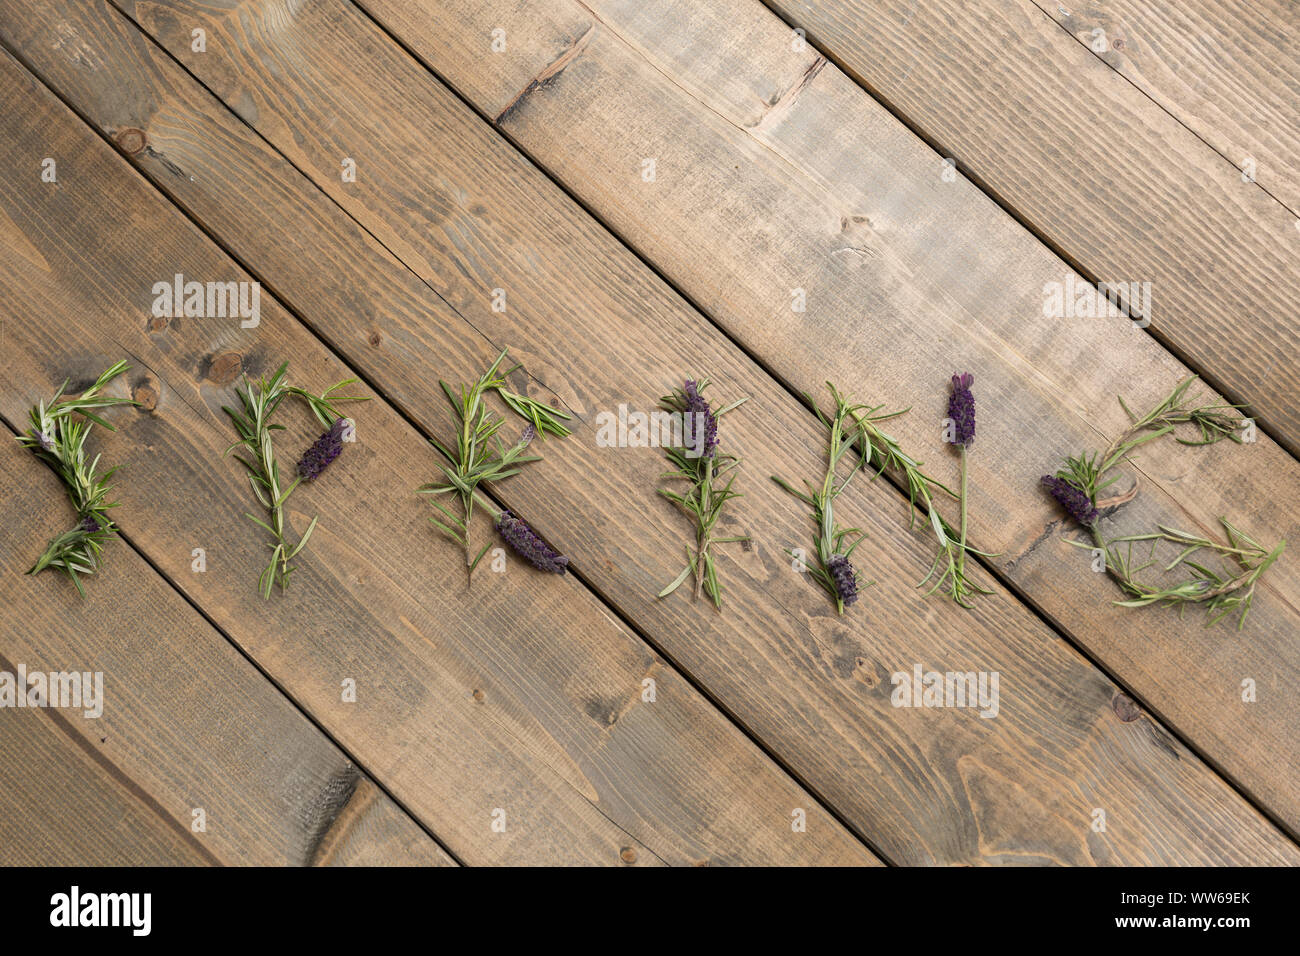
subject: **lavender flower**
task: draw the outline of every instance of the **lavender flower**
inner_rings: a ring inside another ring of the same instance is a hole
[[[86,515],[81,521],[79,525],[79,529],[89,534],[97,532],[102,529],[100,523],[91,515]]]
[[[858,598],[858,593],[856,573],[848,558],[842,555],[836,554],[831,556],[827,564],[827,570],[831,577],[838,595],[843,605],[847,607],[855,603]]]
[[[34,435],[43,450],[50,453],[54,453],[55,447],[53,440],[43,432],[39,430],[34,430]]]
[[[529,445],[535,439],[537,432],[535,425],[529,424],[522,433],[517,443],[517,447],[521,449]]]
[[[1089,527],[1098,520],[1099,513],[1089,496],[1079,488],[1060,478],[1052,476],[1043,476],[1041,480],[1042,484],[1056,500],[1077,522],[1085,527]]]
[[[518,554],[539,570],[550,573],[564,574],[569,560],[557,552],[536,535],[526,523],[512,515],[509,511],[503,511],[496,522],[496,528],[505,542]]]
[[[685,380],[683,391],[686,402],[685,414],[687,423],[694,423],[695,427],[690,428],[690,433],[698,440],[694,450],[699,452],[699,457],[710,458],[714,456],[718,442],[717,433],[717,420],[707,400],[702,397],[694,380]],[[700,431],[699,424],[703,423],[703,441],[699,442]]]
[[[969,373],[952,376],[952,393],[949,400],[948,415],[954,426],[953,444],[967,447],[972,444],[975,436],[975,401],[970,388],[974,377]]]
[[[339,418],[333,424],[304,454],[297,467],[298,472],[303,479],[309,481],[316,479],[325,468],[341,453],[345,428],[350,424],[350,419]]]

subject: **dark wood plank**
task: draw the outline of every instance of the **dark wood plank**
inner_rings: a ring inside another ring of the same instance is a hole
[[[1114,688],[1005,595],[972,620],[920,599],[911,587],[928,564],[924,540],[910,538],[894,492],[872,487],[860,518],[873,530],[872,572],[888,581],[880,602],[904,605],[897,619],[833,620],[780,554],[780,544],[801,539],[805,522],[761,478],[767,466],[816,469],[818,439],[807,414],[548,185],[365,23],[345,13],[299,23],[293,43],[241,53],[239,109],[393,248],[401,246],[462,319],[384,254],[272,153],[146,48],[105,23],[87,31],[102,69],[158,78],[144,91],[104,94],[50,57],[38,66],[111,136],[128,127],[143,130],[157,155],[195,176],[170,176],[154,157],[136,154],[142,168],[266,276],[295,308],[421,419],[441,427],[437,398],[425,389],[427,355],[436,348],[452,366],[473,367],[492,351],[465,321],[512,347],[583,419],[581,439],[546,449],[548,457],[576,465],[535,470],[499,488],[555,540],[579,542],[578,565],[753,729],[898,858],[910,861],[1212,859],[1231,844],[1209,850],[1179,822],[1188,806],[1226,806],[1215,778],[1162,732],[1154,750],[1114,715]],[[726,615],[701,614],[687,602],[655,602],[652,596],[672,572],[681,529],[650,493],[660,466],[656,453],[601,453],[603,484],[564,478],[591,455],[594,411],[660,393],[676,369],[703,363],[730,391],[754,393],[760,419],[737,418],[734,439],[749,461],[743,526],[763,537],[729,574],[734,590]],[[888,707],[888,670],[917,656],[987,662],[1019,675],[1018,716],[987,722],[931,711],[923,721],[901,720]],[[369,118],[385,127],[385,146],[359,159],[366,186],[359,202],[333,184],[331,151],[311,140],[324,114],[357,133],[357,147],[373,139]],[[1115,846],[1085,840],[1089,817],[1079,780],[1094,780],[1104,766],[1108,799],[1169,809],[1146,814]],[[340,100],[315,99],[293,116],[278,115],[262,97],[287,95],[283,85],[260,89],[251,65],[299,51],[273,68],[281,79],[308,69],[303,87],[340,91]],[[281,198],[275,216],[293,210],[293,254],[284,254],[268,204],[230,201],[268,189]],[[490,312],[478,275],[508,275],[513,307],[504,316]],[[425,210],[455,210],[433,235],[405,223]],[[1034,832],[1002,832],[999,822],[1033,805]],[[1210,810],[1212,832],[1230,834],[1243,819],[1227,808]],[[411,129],[387,117],[387,99],[368,90],[392,90]],[[603,514],[618,513],[626,533],[610,536]],[[505,227],[523,217],[538,224],[525,236]],[[1134,768],[1121,784],[1112,775],[1114,765]],[[210,33],[226,33],[219,21],[205,20]],[[334,68],[355,75],[340,87]]]
[[[230,320],[149,322],[152,283],[175,272],[240,281],[247,277],[32,77],[6,56],[0,76],[7,99],[25,107],[4,117],[4,254],[0,256],[0,305],[10,313],[11,383],[0,412],[19,415],[17,396],[44,392],[69,373],[76,382],[110,355],[126,355],[138,368],[131,385],[147,384],[156,400],[102,443],[106,457],[123,464],[121,524],[143,552],[406,806],[467,862],[653,864],[667,862],[872,863],[868,851],[699,694],[623,626],[574,579],[544,578],[517,565],[469,593],[445,583],[461,579],[459,555],[437,546],[416,488],[429,474],[416,457],[425,443],[382,399],[359,411],[358,441],[328,478],[293,499],[289,521],[300,530],[314,511],[323,518],[290,591],[263,602],[253,586],[263,545],[244,517],[249,495],[236,465],[221,456],[231,436],[219,406],[233,401],[230,353],[255,377],[288,360],[296,379],[321,387],[350,373],[267,294],[257,329]],[[31,156],[63,157],[57,189],[32,188],[28,173]],[[282,448],[304,448],[316,430],[304,413],[281,436]],[[210,554],[206,574],[190,574],[190,549],[198,544]],[[806,809],[808,832],[791,832],[792,809]],[[358,683],[356,704],[339,699],[345,677]],[[656,700],[642,702],[643,678],[657,681]],[[506,831],[492,830],[495,809],[506,810]]]
[[[1102,445],[1127,423],[1115,395],[1148,408],[1188,373],[1184,366],[1124,320],[1061,321],[1043,316],[1043,288],[1073,276],[1068,268],[961,178],[948,183],[935,155],[813,49],[792,50],[789,30],[751,2],[723,6],[537,3],[518,15],[499,6],[376,2],[366,4],[442,74],[469,92],[483,115],[502,118],[501,126],[782,378],[799,389],[818,390],[828,377],[869,398],[934,411],[900,419],[894,432],[919,455],[936,446],[948,371],[973,370],[982,399],[981,449],[974,457],[972,511],[976,542],[997,554],[1001,574],[1295,831],[1300,828],[1300,796],[1290,784],[1291,768],[1300,758],[1300,713],[1285,690],[1300,673],[1300,551],[1291,547],[1264,583],[1246,633],[1203,629],[1199,621],[1112,607],[1117,593],[1063,537],[1067,529],[1036,481],[1066,455]],[[1147,448],[1139,464],[1145,494],[1110,527],[1145,530],[1159,523],[1217,534],[1220,514],[1272,539],[1300,540],[1300,466],[1281,448],[1263,437],[1257,444],[1192,450],[1171,444]],[[469,46],[500,23],[517,38],[509,58],[474,56]],[[544,86],[519,99],[518,73],[541,76],[583,36],[582,52]],[[1241,681],[1267,681],[1268,700],[1242,707]],[[640,181],[642,159],[658,156],[658,182]],[[807,312],[791,312],[790,289],[808,290]],[[220,66],[191,58],[195,70],[218,77]]]
[[[31,837],[0,840],[3,862],[121,865],[142,862],[161,846],[180,846],[178,861],[258,865],[299,865],[323,862],[322,844],[340,848],[328,859],[384,865],[450,865],[454,862],[137,554],[123,542],[110,546],[109,561],[87,586],[94,598],[83,601],[58,574],[24,575],[47,541],[68,523],[63,489],[53,473],[3,432],[0,443],[0,482],[6,490],[6,521],[0,523],[0,570],[10,582],[0,616],[0,669],[103,672],[103,715],[88,719],[81,710],[0,709],[0,738],[12,739],[14,747],[45,750],[38,760],[3,760],[29,778],[11,792],[4,823],[44,837],[34,846]],[[139,834],[138,850],[131,843],[146,820],[169,835]],[[203,809],[205,830],[192,833],[193,810]],[[64,774],[84,778],[72,797]]]
[[[912,0],[832,0],[812,5],[786,0],[770,0],[770,6],[832,53],[860,82],[899,112],[1090,276],[1104,282],[1151,282],[1150,330],[1231,397],[1249,407],[1292,453],[1300,452],[1300,395],[1293,385],[1293,371],[1300,366],[1300,333],[1286,318],[1300,294],[1300,230],[1296,213],[1241,176],[1244,144],[1226,145],[1226,159],[1072,37],[1030,0],[949,0],[920,4]],[[1261,69],[1284,73],[1284,63],[1271,62],[1266,48],[1256,50]],[[1230,51],[1206,45],[1199,56],[1213,61]],[[1267,12],[1261,11],[1247,18],[1269,33]],[[1292,86],[1289,111],[1294,122],[1297,101]],[[1276,149],[1255,158],[1267,166]],[[1080,18],[1092,22],[1091,4]]]

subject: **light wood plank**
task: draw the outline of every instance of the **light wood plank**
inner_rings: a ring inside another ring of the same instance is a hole
[[[231,354],[255,377],[288,360],[296,380],[321,387],[350,373],[268,295],[263,295],[260,327],[244,331],[235,320],[149,321],[152,283],[174,273],[238,281],[248,278],[32,77],[6,56],[0,74],[6,100],[25,106],[4,116],[3,252],[0,256],[0,306],[8,312],[11,383],[1,410],[9,417],[20,413],[18,396],[44,392],[69,373],[76,383],[109,355],[126,355],[137,367],[130,384],[152,390],[154,405],[102,441],[105,457],[124,465],[119,487],[122,526],[153,562],[461,858],[472,863],[873,863],[865,848],[572,578],[543,578],[516,564],[468,594],[446,582],[461,580],[461,556],[437,546],[415,488],[429,475],[423,440],[380,399],[357,411],[359,439],[327,477],[292,500],[289,521],[300,530],[315,511],[322,519],[289,592],[262,602],[254,586],[263,544],[246,518],[248,490],[234,463],[221,457],[231,433],[219,406],[233,401]],[[58,188],[40,189],[30,172],[44,154],[61,157]],[[305,412],[279,438],[282,449],[304,448],[316,431]],[[207,548],[208,572],[190,574],[190,550]],[[790,831],[792,809],[806,809],[807,833]],[[339,699],[345,677],[358,683],[356,704]],[[657,681],[656,701],[642,703],[642,679]],[[492,831],[496,808],[506,810],[506,831]]]
[[[1117,72],[1293,211],[1300,214],[1300,17],[1292,0],[1184,0],[1175,4],[1141,0],[1097,0],[1073,9],[1060,3],[1033,0],[1036,5]]]
[[[827,377],[870,399],[917,407],[894,431],[920,458],[934,457],[949,372],[974,371],[982,409],[980,449],[972,462],[972,512],[977,544],[999,554],[998,570],[1021,592],[1297,833],[1300,805],[1290,769],[1300,760],[1300,714],[1288,689],[1300,674],[1300,550],[1293,544],[1266,579],[1246,631],[1214,630],[1160,611],[1137,613],[1108,604],[1119,594],[1064,537],[1069,530],[1036,482],[1067,455],[1103,445],[1127,423],[1115,395],[1148,408],[1189,372],[1174,357],[1124,320],[1058,320],[1043,316],[1043,288],[1073,273],[964,179],[946,182],[939,157],[812,49],[792,50],[789,29],[750,1],[716,5],[541,2],[518,15],[505,5],[370,2],[366,5],[491,118],[506,112],[501,127],[783,379],[799,389],[817,391]],[[1139,463],[1144,495],[1106,527],[1147,531],[1158,522],[1218,534],[1220,514],[1272,540],[1300,541],[1300,467],[1282,448],[1263,437],[1253,445],[1189,449],[1170,443],[1146,449]],[[502,23],[529,67],[497,67],[511,58],[474,52],[470,45]],[[1267,700],[1243,706],[1240,685],[1245,678],[1268,684]],[[521,99],[517,73],[550,78]],[[657,157],[658,181],[649,185],[639,178],[645,157]],[[558,74],[547,72],[583,37],[581,53]],[[791,311],[793,288],[808,290],[807,312]],[[193,69],[215,77],[221,68],[190,58]]]
[[[76,711],[0,710],[1,735],[47,751],[39,760],[12,763],[28,775],[11,807],[24,828],[47,834],[37,851],[28,840],[0,840],[0,847],[21,855],[4,862],[127,864],[139,862],[150,841],[142,839],[140,851],[119,841],[142,815],[171,833],[164,842],[185,845],[182,859],[236,865],[301,865],[320,861],[322,843],[341,848],[334,860],[387,865],[450,865],[454,862],[171,587],[125,543],[110,544],[107,564],[85,585],[94,598],[82,600],[58,574],[24,575],[48,539],[67,525],[65,494],[54,474],[4,433],[0,442],[0,482],[6,490],[6,521],[0,523],[0,570],[11,583],[0,611],[0,667],[12,675],[18,662],[30,671],[98,671],[104,674],[103,714],[95,719]],[[85,783],[73,799],[62,782],[63,765],[84,768]],[[205,830],[191,832],[195,808],[203,809]],[[130,810],[110,810],[122,800],[134,805]]]
[[[1221,803],[1216,784],[1182,748],[1152,750],[1115,716],[1112,687],[1011,600],[992,603],[972,622],[943,605],[926,604],[910,587],[927,565],[925,542],[908,537],[895,493],[877,485],[860,517],[873,529],[872,572],[887,580],[888,599],[910,607],[897,621],[832,621],[808,585],[790,572],[779,545],[802,540],[805,522],[762,479],[766,466],[816,469],[818,440],[809,416],[549,186],[361,21],[342,15],[299,23],[292,43],[240,53],[239,108],[328,189],[333,189],[331,149],[312,140],[318,113],[357,133],[349,148],[375,141],[368,118],[385,127],[385,147],[359,157],[365,192],[358,202],[346,187],[332,193],[391,246],[411,250],[414,262],[432,262],[426,278],[475,325],[523,354],[587,424],[581,439],[546,449],[548,458],[591,457],[593,412],[621,400],[642,401],[667,387],[666,370],[702,363],[733,391],[755,393],[762,419],[736,418],[735,444],[750,460],[744,527],[763,536],[728,579],[736,587],[724,617],[651,597],[671,574],[681,527],[649,494],[660,466],[656,453],[601,453],[603,485],[563,480],[566,469],[537,469],[501,487],[508,504],[517,496],[553,540],[579,541],[578,564],[765,740],[873,837],[906,861],[1208,859],[1177,821],[1190,807]],[[124,73],[162,77],[150,89],[118,101],[49,60],[52,81],[113,136],[124,126],[143,129],[157,153],[195,177],[171,177],[151,156],[136,156],[141,167],[268,276],[295,307],[422,419],[438,422],[437,396],[422,388],[424,355],[438,347],[451,364],[473,366],[491,351],[451,311],[365,240],[237,124],[217,121],[214,105],[170,75],[157,57],[102,27],[92,31],[97,57]],[[1020,715],[988,722],[930,712],[922,723],[892,718],[882,676],[919,653],[927,658],[991,661],[1018,677]],[[1088,791],[1099,784],[1124,805],[1150,807],[1115,846],[1087,842]],[[249,66],[266,58],[278,78],[311,68],[303,86],[340,92],[286,118],[261,98],[287,95],[281,85],[260,89]],[[293,195],[295,248],[285,256],[270,217],[229,199],[272,183],[277,196]],[[475,275],[509,275],[512,307],[503,317],[491,312]],[[430,209],[462,209],[445,223],[446,246],[403,221]],[[412,128],[385,123],[386,101],[369,89],[394,89]],[[998,823],[1033,805],[1034,832],[1004,832]],[[1234,814],[1215,810],[1205,828],[1231,841]],[[603,514],[618,513],[631,534],[610,537]],[[343,85],[328,71],[371,64]],[[540,224],[523,237],[505,225],[522,218]],[[367,286],[366,311],[347,307],[350,295]],[[1117,783],[1114,765],[1141,768]],[[210,33],[227,35],[220,21],[205,20]],[[240,33],[257,34],[258,21],[244,20]],[[217,80],[225,66],[204,60]]]

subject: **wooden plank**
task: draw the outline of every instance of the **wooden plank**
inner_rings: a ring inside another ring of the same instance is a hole
[[[1064,321],[1043,317],[1043,286],[1075,278],[1069,269],[963,179],[948,183],[934,154],[814,50],[792,51],[789,30],[753,3],[642,6],[609,2],[591,6],[552,0],[529,5],[520,25],[504,5],[369,2],[367,6],[446,78],[472,93],[482,115],[503,118],[502,128],[791,386],[816,392],[827,377],[866,397],[919,409],[895,423],[895,434],[921,457],[936,448],[948,373],[959,367],[974,372],[981,399],[981,450],[971,464],[974,541],[997,554],[999,573],[1295,832],[1300,829],[1300,799],[1290,779],[1300,756],[1300,714],[1287,690],[1300,674],[1300,550],[1292,546],[1265,580],[1244,634],[1161,612],[1137,613],[1108,604],[1119,594],[1064,537],[1068,529],[1036,481],[1066,455],[1101,446],[1128,423],[1114,397],[1148,408],[1188,373],[1185,367],[1124,320]],[[1139,464],[1144,495],[1106,528],[1148,529],[1159,523],[1217,534],[1220,514],[1274,540],[1300,541],[1300,466],[1272,440],[1189,450],[1171,443],[1147,448]],[[426,196],[406,209],[447,207],[430,176],[398,151],[386,128],[369,165],[401,164],[401,173],[357,196],[335,192],[358,218],[387,190]],[[370,228],[441,291],[459,266],[430,267],[429,249],[410,250],[409,236],[429,229],[395,208]],[[260,124],[287,155],[326,184],[335,142],[297,143],[311,131]],[[446,37],[485,37],[502,23],[528,67],[496,67],[506,54],[438,58]],[[235,103],[247,88],[218,58],[188,56],[162,20],[156,28],[170,49]],[[582,53],[521,100],[517,74],[542,75],[582,37]],[[1243,707],[1240,687],[1246,678],[1268,684],[1267,698]],[[658,181],[641,181],[642,161],[657,156]],[[791,312],[793,288],[807,290],[807,312]],[[352,89],[329,108],[347,115]],[[475,84],[495,84],[490,99],[473,93]],[[361,114],[351,122],[372,139]]]
[[[1175,4],[1136,0],[1096,0],[1073,10],[1059,3],[1034,0],[1035,4],[1108,65],[1294,212],[1300,214],[1300,21],[1291,0],[1229,0],[1187,0]]]
[[[81,710],[0,709],[1,737],[17,748],[35,748],[40,758],[3,760],[29,778],[13,791],[3,820],[28,836],[0,841],[3,862],[127,865],[140,862],[159,847],[180,846],[178,861],[252,865],[298,865],[323,862],[322,845],[339,848],[332,861],[395,865],[453,865],[449,857],[125,543],[113,544],[108,562],[87,586],[95,597],[83,601],[59,574],[24,575],[48,539],[66,525],[64,492],[55,475],[5,434],[0,442],[0,476],[10,514],[28,518],[0,523],[0,570],[10,582],[0,619],[0,669],[12,675],[20,662],[28,671],[86,671],[103,673],[102,715],[88,719]],[[195,808],[203,810],[204,831],[191,832]],[[66,781],[84,778],[70,797]],[[144,820],[150,833],[133,842]]]
[[[284,162],[139,39],[98,20],[86,30],[102,73],[154,78],[146,89],[88,82],[54,57],[39,57],[38,69],[109,134],[138,128],[169,167],[137,152],[139,166],[252,263],[289,302],[419,419],[440,422],[437,397],[424,388],[426,356],[436,347],[453,366],[474,367],[497,346],[481,342],[476,327],[520,353],[581,418],[579,437],[546,452],[572,467],[535,469],[497,489],[511,507],[517,499],[552,540],[580,542],[579,569],[851,819],[901,861],[1218,859],[1232,841],[1208,850],[1178,822],[1188,809],[1224,803],[1216,780],[1164,733],[1145,739],[1115,717],[1115,689],[1006,595],[972,620],[918,599],[911,586],[928,564],[925,541],[910,537],[893,491],[874,485],[858,519],[873,530],[872,572],[886,582],[882,604],[908,607],[897,619],[832,619],[780,553],[779,544],[802,541],[804,523],[761,477],[767,467],[815,470],[819,440],[808,415],[426,76],[346,7],[297,22],[292,42],[240,50],[239,108],[391,247],[402,246],[459,316],[374,244]],[[599,452],[602,484],[564,479],[593,454],[591,424],[596,410],[660,394],[676,369],[703,366],[730,392],[753,394],[759,418],[737,417],[728,438],[748,459],[743,528],[761,535],[757,549],[727,565],[730,604],[722,617],[651,597],[674,571],[681,526],[650,492],[661,465],[656,453]],[[929,658],[987,662],[1019,678],[1017,716],[988,722],[933,711],[921,722],[896,719],[881,681],[895,663]],[[362,148],[383,127],[384,147],[357,158],[365,185],[361,202],[335,186],[331,149],[312,140],[326,114]],[[1114,846],[1085,840],[1090,793],[1098,786],[1125,807],[1155,807]],[[314,98],[291,117],[276,114],[264,97],[292,96],[291,75],[306,88],[340,91],[339,100]],[[506,277],[512,304],[505,314],[492,313],[478,275]],[[1201,829],[1226,835],[1242,824],[1232,809],[1214,809]],[[424,210],[450,210],[433,234],[404,222]],[[290,49],[299,53],[265,68],[280,79],[266,90],[252,67]],[[284,255],[275,216],[293,221],[294,254]],[[390,91],[410,125],[389,123],[387,98],[369,90]],[[231,202],[266,189],[280,199],[271,216],[269,202]],[[1034,826],[1006,833],[999,821],[1027,813]],[[49,46],[37,32],[18,43],[33,55]],[[607,534],[609,513],[619,513],[623,534]],[[203,19],[210,35],[227,35],[221,21]],[[522,219],[537,224],[524,234],[504,226]],[[214,81],[225,67],[205,60]]]
[[[121,524],[148,557],[463,861],[475,863],[873,863],[875,858],[844,828],[572,578],[544,578],[516,565],[469,593],[445,585],[464,575],[459,554],[436,545],[415,488],[428,477],[431,461],[415,460],[424,440],[381,399],[359,411],[358,442],[329,476],[292,501],[288,521],[302,530],[311,511],[322,517],[292,589],[263,602],[253,586],[263,545],[249,527],[247,483],[223,454],[231,435],[220,406],[233,402],[234,362],[255,377],[288,360],[296,380],[323,387],[350,372],[266,293],[257,329],[241,329],[237,320],[149,320],[153,282],[175,273],[237,282],[248,278],[30,75],[5,56],[0,78],[6,100],[25,106],[5,114],[0,307],[14,318],[7,326],[10,383],[0,412],[20,415],[18,395],[42,394],[68,374],[77,382],[109,356],[125,355],[137,366],[131,385],[151,391],[150,408],[101,442],[106,458],[121,463]],[[277,439],[284,448],[304,448],[317,430],[304,412]],[[45,155],[60,157],[58,188],[35,188],[31,172]],[[191,549],[200,545],[209,553],[207,573],[190,573]],[[806,810],[807,832],[791,831],[793,809]],[[340,699],[344,679],[356,680],[356,703]],[[642,702],[645,677],[656,681],[656,700]]]
[[[787,0],[771,0],[770,6],[824,47],[860,82],[897,111],[1093,279],[1106,282],[1151,282],[1150,330],[1235,401],[1249,403],[1252,412],[1293,454],[1300,451],[1300,397],[1291,380],[1300,362],[1300,331],[1285,319],[1300,294],[1300,219],[1257,184],[1243,181],[1239,148],[1223,157],[1065,32],[1030,0],[945,0],[941,2],[834,0],[813,5]],[[1284,72],[1258,49],[1260,69]],[[1266,13],[1247,17],[1268,31]],[[1222,58],[1226,51],[1209,48],[1200,56]]]
[[[49,711],[23,711],[0,708],[0,866],[210,865],[213,859],[204,847],[170,819],[163,819],[150,804],[69,739]]]

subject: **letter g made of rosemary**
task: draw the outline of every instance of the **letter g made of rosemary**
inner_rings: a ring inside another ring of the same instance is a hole
[[[1221,516],[1226,541],[1161,525],[1151,532],[1106,537],[1102,523],[1139,494],[1136,476],[1129,492],[1101,497],[1121,476],[1111,473],[1142,445],[1169,436],[1184,446],[1205,446],[1227,439],[1240,444],[1246,423],[1237,406],[1219,403],[1195,403],[1187,397],[1195,375],[1180,382],[1158,405],[1142,417],[1133,413],[1121,397],[1119,401],[1131,425],[1104,450],[1067,458],[1062,468],[1039,479],[1042,487],[1089,536],[1089,541],[1066,541],[1105,557],[1105,570],[1126,596],[1115,605],[1132,608],[1156,605],[1181,609],[1198,604],[1207,611],[1207,625],[1212,625],[1230,615],[1237,615],[1238,629],[1243,628],[1260,578],[1285,550],[1285,539],[1272,548],[1265,546]],[[1177,552],[1169,563],[1156,558],[1157,547]],[[1151,569],[1160,574],[1182,573],[1174,580],[1150,580]],[[1175,431],[1195,431],[1195,437],[1182,437]]]

